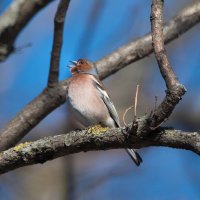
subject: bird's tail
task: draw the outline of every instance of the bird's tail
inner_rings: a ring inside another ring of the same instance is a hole
[[[142,158],[141,157],[137,152],[135,149],[125,149],[128,154],[137,166],[139,166],[141,162],[143,162]]]

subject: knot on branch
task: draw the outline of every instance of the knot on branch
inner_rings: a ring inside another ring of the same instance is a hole
[[[168,104],[172,104],[172,106],[176,105],[181,100],[183,95],[185,94],[186,90],[186,89],[182,84],[178,83],[174,85],[171,89],[167,89],[166,92],[166,97],[168,100]]]

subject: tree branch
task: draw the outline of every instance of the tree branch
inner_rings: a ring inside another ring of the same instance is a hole
[[[43,163],[50,160],[66,155],[75,153],[82,152],[97,150],[106,150],[120,148],[139,148],[151,146],[165,146],[169,147],[185,149],[190,150],[200,155],[200,132],[185,132],[178,130],[163,128],[149,134],[144,138],[142,138],[133,132],[131,132],[131,125],[129,125],[128,128],[121,128],[111,129],[105,132],[99,133],[90,133],[88,129],[79,131],[73,131],[69,133],[63,135],[59,135],[52,137],[48,137],[32,142],[27,142],[5,151],[0,154],[0,174],[25,166],[39,163]]]
[[[163,0],[153,0],[152,7],[152,34],[154,51],[162,75],[166,83],[167,89],[167,93],[164,100],[152,116],[148,117],[145,116],[135,120],[134,123],[124,128],[111,129],[105,132],[91,133],[90,129],[78,131],[73,131],[64,135],[58,135],[53,137],[49,137],[33,142],[24,143],[5,151],[0,154],[0,173],[4,173],[11,170],[24,166],[40,163],[62,156],[83,151],[98,150],[106,150],[116,148],[139,148],[151,146],[165,146],[190,150],[200,155],[200,133],[196,132],[191,133],[178,130],[164,128],[156,129],[171,113],[185,91],[184,87],[179,83],[169,63],[164,47],[164,42],[162,28],[162,14]],[[25,127],[21,130],[22,136],[18,137],[18,140],[25,134],[27,130],[34,126],[46,115],[63,102],[67,87],[67,81],[55,85],[43,91],[41,95],[31,104],[26,107],[18,117],[22,121],[19,123],[15,121],[9,125],[12,131],[18,123],[21,127],[20,123],[25,122]],[[10,132],[4,135],[4,140],[8,136]],[[47,101],[52,100],[49,107]],[[62,87],[62,90],[58,91],[58,87]],[[12,135],[11,140],[13,142],[12,138],[17,136]],[[34,106],[37,108],[34,110]],[[51,98],[52,96],[56,99]],[[29,111],[32,112],[30,115]],[[5,134],[6,129],[4,131]]]
[[[17,143],[21,139],[33,128],[45,117],[53,110],[65,102],[67,85],[68,81],[66,81],[59,83],[52,88],[46,89],[35,99],[31,102],[8,123],[0,132],[0,151],[7,149]],[[108,76],[121,69],[132,62],[136,61],[148,55],[152,52],[153,48],[151,42],[152,42],[150,34],[143,37],[123,47],[97,62],[96,64],[99,76],[102,79]],[[199,2],[185,9],[178,15],[167,23],[164,29],[164,37],[166,42],[169,42],[177,37],[192,27],[200,21],[200,4]],[[154,127],[154,123],[152,121],[152,127]],[[40,107],[40,110],[35,108]],[[43,105],[44,103],[44,107],[39,105]],[[52,98],[47,98],[49,96]]]
[[[66,97],[66,93],[68,82],[68,80],[67,80],[60,83],[56,86],[52,88],[47,88],[37,97],[18,113],[16,117],[9,122],[0,132],[0,151],[2,151],[9,148],[13,146],[18,142],[34,127],[52,111],[56,109],[58,107],[63,103],[65,102]]]
[[[133,62],[137,61],[149,55],[153,52],[152,42],[152,38],[151,33],[150,33],[145,36],[119,48],[119,49],[108,55],[96,63],[98,72],[100,76],[101,80],[120,70],[125,67],[129,64]],[[192,5],[184,9],[176,16],[169,21],[164,27],[164,43],[168,43],[175,39],[179,37],[184,33],[195,25],[200,22],[200,2],[197,2]]]
[[[163,0],[152,0],[151,18],[152,40],[152,42],[157,62],[162,76],[165,81],[167,87],[166,96],[163,101],[155,111],[153,115],[150,120],[151,120],[150,125],[151,128],[156,128],[168,118],[174,109],[176,105],[180,101],[181,97],[185,94],[186,90],[182,84],[180,84],[169,62],[167,57],[166,52],[164,45],[163,28],[163,21],[162,17],[163,7]]]
[[[54,36],[53,45],[52,49],[50,66],[48,82],[48,87],[53,87],[57,82],[58,84],[59,69],[60,57],[61,49],[63,41],[63,35],[64,23],[66,14],[69,4],[70,0],[60,0],[60,2],[58,6],[54,20]]]
[[[0,131],[0,150],[4,150],[16,144],[22,138],[35,126],[47,115],[53,110],[63,103],[65,102],[66,94],[66,89],[62,84],[58,84],[58,75],[59,67],[60,55],[62,44],[63,33],[64,23],[66,13],[70,0],[61,0],[58,6],[57,12],[56,12],[54,20],[55,25],[54,30],[54,38],[52,52],[50,68],[49,74],[48,87],[35,99],[24,108],[13,120],[9,122],[9,124]]]
[[[15,0],[11,5],[7,11],[1,16],[0,17],[0,62],[5,60],[13,51],[14,49],[14,43],[16,38],[19,34],[22,29],[23,29],[36,13],[38,12],[44,7],[48,4],[54,0],[33,0],[29,1],[25,0]]]

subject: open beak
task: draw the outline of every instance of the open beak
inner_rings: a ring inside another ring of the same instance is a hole
[[[71,69],[74,65],[67,65],[67,67]]]
[[[73,65],[67,65],[67,67],[71,69],[72,68],[73,68],[75,64],[75,67],[77,65],[77,61],[71,61],[70,59],[69,63],[70,61]]]
[[[77,65],[77,61],[70,61],[72,64]]]

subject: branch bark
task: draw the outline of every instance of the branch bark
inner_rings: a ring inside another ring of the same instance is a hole
[[[29,1],[25,0],[15,0],[11,5],[7,11],[1,16],[0,17],[0,62],[3,61],[13,52],[14,48],[14,43],[16,38],[22,30],[32,18],[32,17],[44,7],[48,4],[54,0],[33,0]]]
[[[156,128],[168,118],[184,94],[185,94],[186,90],[182,84],[180,84],[168,60],[168,59],[164,45],[163,28],[163,21],[162,17],[163,9],[163,0],[152,0],[151,18],[152,40],[152,42],[155,54],[156,59],[162,76],[165,81],[167,89],[166,94],[166,96],[163,101],[156,110],[157,111],[154,111],[153,115],[150,120],[150,128],[156,129],[154,128]]]
[[[52,88],[47,88],[37,97],[18,113],[16,117],[9,122],[0,132],[0,151],[2,151],[9,148],[13,146],[18,142],[34,127],[52,111],[56,109],[58,107],[63,103],[65,102],[66,97],[66,93],[68,80],[67,80],[60,83],[56,86]]]
[[[54,20],[54,34],[53,45],[52,49],[50,66],[48,82],[48,87],[52,87],[56,85],[58,83],[59,71],[60,56],[63,40],[63,35],[64,23],[66,14],[69,4],[70,0],[60,0],[60,2],[58,6]]]
[[[2,151],[9,148],[15,144],[19,141],[33,128],[46,116],[52,111],[65,102],[67,85],[68,85],[68,80],[58,83],[57,85],[51,88],[46,89],[36,98],[31,102],[8,123],[0,132],[0,151]],[[143,58],[151,53],[153,49],[151,42],[152,42],[150,34],[149,34],[123,47],[97,62],[96,63],[97,68],[100,79],[107,77],[117,71],[121,69],[132,62],[136,61]],[[164,37],[166,42],[169,42],[176,38],[192,27],[200,21],[200,3],[198,2],[189,7],[185,9],[179,14],[168,22],[164,29]],[[155,127],[155,123],[152,121],[152,127]],[[38,106],[41,109],[37,109]],[[52,98],[47,98],[49,96]],[[155,116],[157,116],[155,112]]]
[[[48,87],[44,89],[44,91],[35,99],[30,103],[5,127],[0,131],[0,150],[3,150],[9,148],[17,143],[22,138],[47,115],[53,110],[63,103],[65,102],[66,90],[63,84],[58,84],[58,78],[60,55],[63,39],[64,20],[65,20],[66,13],[70,0],[61,0],[58,6],[57,11],[55,15],[54,22],[54,37],[52,51],[50,68],[49,73]]]
[[[149,134],[144,138],[141,138],[138,133],[132,132],[132,125],[129,125],[128,128],[121,128],[111,129],[105,132],[97,133],[90,133],[88,129],[79,131],[73,131],[69,133],[52,137],[48,137],[32,142],[28,142],[24,143],[0,153],[0,174],[25,166],[39,163],[43,163],[50,160],[66,155],[75,153],[82,152],[97,150],[106,150],[120,148],[139,148],[153,146],[165,146],[170,147],[190,150],[200,155],[200,132],[185,132],[183,131],[165,128],[161,128]]]

